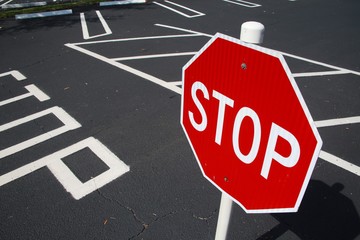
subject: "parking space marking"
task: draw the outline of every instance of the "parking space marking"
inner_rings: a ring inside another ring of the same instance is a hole
[[[194,55],[198,52],[184,52],[180,53],[174,53],[160,54],[146,55],[138,56],[124,57],[116,58],[112,58],[112,60],[116,61],[133,60],[145,59],[154,58],[174,57],[177,56],[189,56]]]
[[[124,174],[131,169],[104,145],[99,141],[92,137],[86,139],[72,145],[47,156],[23,166],[10,172],[0,176],[0,186],[4,185],[40,169],[40,168],[47,167],[66,190],[68,192],[77,200],[100,188]],[[99,175],[92,178],[84,183],[80,181],[76,175],[70,170],[62,160],[64,158],[85,148],[89,148],[95,155],[109,167],[109,169]]]
[[[28,90],[28,93],[23,94],[16,97],[11,98],[6,100],[0,101],[0,106],[4,106],[4,105],[12,103],[29,97],[33,96],[37,98],[40,102],[42,102],[50,99],[50,97],[45,94],[45,93],[35,86],[35,85],[32,84],[24,87]]]
[[[203,36],[210,37],[211,39],[212,35],[204,33],[199,32],[192,30],[178,27],[162,24],[154,24],[155,26],[171,29],[185,32],[194,34]]]
[[[123,70],[130,72],[143,78],[182,95],[182,81],[167,82],[154,76],[152,76],[141,71],[115,61],[128,60],[132,60],[148,58],[165,57],[166,54],[145,55],[137,56],[112,58],[112,59],[106,57],[83,48],[79,47],[81,45],[97,43],[105,43],[123,41],[129,41],[150,39],[165,38],[191,37],[198,36],[205,36],[211,38],[212,35],[174,26],[159,24],[155,24],[155,26],[171,29],[187,33],[190,34],[180,35],[150,36],[149,37],[133,38],[117,39],[92,42],[70,43],[65,45],[76,50],[105,62],[106,62]],[[282,55],[292,58],[333,69],[332,71],[315,72],[305,73],[294,73],[293,77],[309,77],[326,75],[349,74],[354,74],[360,76],[360,73],[358,72],[335,66],[317,61],[278,51]],[[323,152],[321,158],[326,161],[353,173],[357,175],[359,167],[329,153]],[[353,117],[333,119],[317,121],[315,123],[317,127],[333,126],[337,125],[353,123],[359,123],[360,120],[358,116]],[[185,56],[191,52],[184,52]],[[174,53],[169,53],[168,58]]]
[[[320,76],[337,75],[343,74],[347,74],[350,72],[342,70],[337,70],[335,71],[328,71],[314,72],[298,73],[292,73],[292,76],[295,77],[307,77]]]
[[[89,36],[89,34],[88,27],[86,22],[85,15],[83,12],[81,13],[80,14],[81,25],[83,34],[83,38],[87,40],[87,39],[91,39],[95,38],[112,34],[112,32],[102,15],[100,11],[97,10],[96,13],[104,29],[105,33],[92,36]]]
[[[110,59],[101,55],[72,44],[64,44],[68,47],[93,57],[97,59],[105,62],[118,68],[131,73],[145,79],[177,93],[181,94],[182,90],[182,89],[176,86],[174,86],[163,80],[141,71],[118,62]]]
[[[328,64],[317,61],[302,57],[287,53],[279,51],[277,51],[281,54],[285,56],[287,56],[296,59],[311,63],[322,66],[329,68],[331,68],[337,70],[341,72],[352,74],[360,76],[360,72],[358,72],[351,70],[343,68]],[[300,74],[299,72],[298,74]]]
[[[360,123],[360,116],[356,116],[354,117],[340,118],[324,120],[320,121],[315,121],[315,124],[317,128],[333,126],[341,125],[350,124]]]
[[[152,36],[144,37],[126,38],[118,39],[102,40],[85,42],[71,43],[65,44],[65,46],[71,45],[76,46],[86,45],[93,44],[104,43],[123,42],[131,41],[146,40],[157,39],[176,38],[190,37],[197,36],[201,36],[201,34],[180,34],[178,35],[166,35]]]
[[[238,5],[239,5],[250,8],[260,7],[262,5],[246,1],[240,0],[223,0],[223,1]]]
[[[162,4],[158,2],[154,1],[153,3],[154,3],[162,7],[179,14],[188,18],[192,18],[197,17],[204,16],[205,14],[195,10],[173,2],[166,0],[164,2],[182,9],[188,10],[187,11],[195,13],[194,15],[189,15],[164,4]]]
[[[59,107],[53,107],[43,111],[35,113],[19,119],[13,121],[2,125],[0,125],[0,132],[2,132],[28,122],[44,116],[50,114],[54,114],[64,125],[56,129],[49,131],[37,136],[19,143],[7,148],[0,151],[0,159],[8,156],[40,143],[50,139],[71,130],[81,127],[81,124],[74,119],[65,111]]]
[[[320,158],[339,167],[352,173],[358,176],[360,176],[360,167],[346,161],[336,156],[321,150],[319,155],[319,159]]]
[[[8,72],[2,73],[1,72],[0,77],[2,77],[10,75],[16,79],[17,81],[21,81],[26,79],[26,78],[23,74],[16,70],[13,70]]]

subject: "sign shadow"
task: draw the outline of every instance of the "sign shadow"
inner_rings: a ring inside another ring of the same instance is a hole
[[[279,224],[256,240],[275,240],[289,230],[296,234],[300,239],[313,240],[321,240],[325,239],[329,240],[333,239],[354,240],[360,233],[360,219],[356,209],[352,201],[340,192],[345,188],[341,183],[335,183],[334,185],[330,186],[318,180],[311,180],[309,184],[303,200],[297,213],[282,213],[272,214],[273,217],[279,221]]]

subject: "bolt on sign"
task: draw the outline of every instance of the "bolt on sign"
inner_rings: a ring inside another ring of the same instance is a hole
[[[236,39],[220,34],[216,34],[183,68],[183,91],[181,109],[181,123],[204,176],[219,189],[226,193],[248,213],[291,212],[297,211],[309,181],[322,145],[322,141],[303,98],[282,55],[274,51],[256,45],[248,44]]]

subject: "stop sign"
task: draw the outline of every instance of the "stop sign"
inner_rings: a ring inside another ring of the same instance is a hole
[[[181,123],[196,157],[203,174],[211,182],[221,190],[225,192],[247,212],[251,213],[288,212],[293,212],[297,211],[319,154],[322,142],[309,112],[297,86],[283,57],[277,52],[254,45],[247,44],[236,39],[217,33],[183,68],[183,88],[181,118]]]

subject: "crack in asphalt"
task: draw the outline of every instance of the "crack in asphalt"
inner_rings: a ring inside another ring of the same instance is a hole
[[[152,214],[157,217],[153,219],[151,222],[147,223],[145,221],[138,217],[134,209],[121,203],[118,199],[113,199],[104,195],[98,188],[97,190],[98,194],[105,199],[111,202],[113,202],[120,206],[121,208],[125,209],[131,213],[133,217],[136,222],[142,225],[142,229],[136,234],[128,238],[128,240],[132,240],[142,235],[145,231],[151,227],[151,225],[165,218],[172,216],[181,212],[185,212],[191,214],[192,218],[197,219],[195,220],[205,221],[207,225],[209,237],[211,234],[210,224],[209,221],[215,217],[218,211],[218,209],[216,209],[209,214],[211,215],[205,216],[199,216],[186,209],[182,209],[178,211],[174,211],[158,216],[156,214]]]

